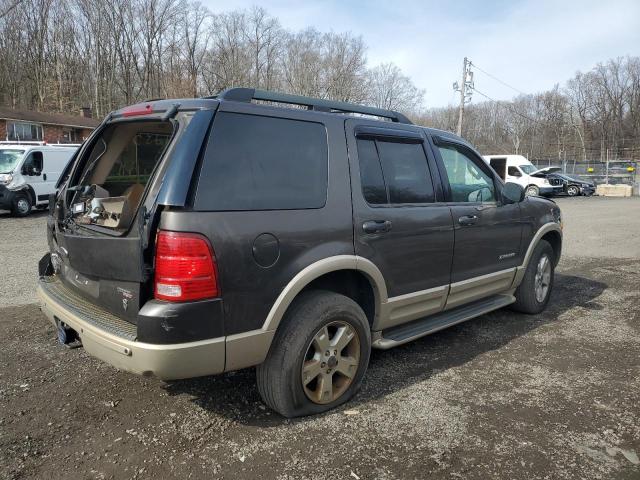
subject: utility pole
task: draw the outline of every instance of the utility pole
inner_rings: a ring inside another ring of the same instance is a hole
[[[460,85],[458,82],[454,82],[453,87],[454,91],[460,91],[459,117],[457,127],[457,135],[462,136],[462,128],[464,112],[464,107],[465,103],[469,103],[471,101],[473,90],[473,73],[471,69],[472,62],[465,57],[464,56],[462,75]]]

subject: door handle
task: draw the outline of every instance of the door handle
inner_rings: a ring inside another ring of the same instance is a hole
[[[363,223],[362,227],[364,232],[368,234],[378,233],[382,233],[387,232],[391,230],[392,225],[391,221],[387,220],[373,220],[371,221],[367,221]]]
[[[463,216],[458,219],[459,224],[463,226],[470,226],[475,224],[479,216],[475,215],[465,215],[467,216]]]
[[[43,180],[46,181],[47,180],[47,176],[45,172],[43,175]]]

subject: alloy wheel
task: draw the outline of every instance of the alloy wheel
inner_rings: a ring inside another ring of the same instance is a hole
[[[308,346],[301,369],[301,378],[304,391],[309,400],[317,404],[325,404],[333,402],[343,395],[352,383],[358,370],[360,362],[360,340],[356,329],[345,321],[334,321],[324,326],[317,331]]]
[[[549,291],[551,279],[551,261],[547,255],[542,255],[538,263],[535,276],[534,282],[535,294],[537,302],[542,303],[545,301]]]

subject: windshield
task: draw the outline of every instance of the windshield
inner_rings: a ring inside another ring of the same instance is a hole
[[[525,174],[529,175],[537,171],[539,169],[530,164],[526,164],[524,165],[519,165],[519,167]]]
[[[24,150],[18,150],[0,149],[0,174],[11,173],[13,172],[16,166],[21,159],[24,153]]]

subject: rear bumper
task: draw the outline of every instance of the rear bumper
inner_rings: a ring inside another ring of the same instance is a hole
[[[112,325],[108,323],[109,317],[102,316],[98,321],[81,308],[60,301],[55,289],[60,282],[41,278],[37,291],[43,312],[55,327],[61,321],[77,332],[86,351],[93,356],[110,364],[119,369],[146,376],[155,376],[164,380],[180,379],[222,373],[225,369],[225,337],[175,344],[151,344],[136,341],[131,329],[135,330],[135,326],[122,321],[123,325],[118,325],[116,316]]]

